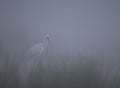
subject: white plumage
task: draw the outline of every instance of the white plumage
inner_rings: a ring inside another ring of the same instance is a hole
[[[49,35],[46,35],[45,38],[42,43],[37,44],[32,47],[28,52],[26,56],[29,57],[27,56],[31,56],[38,55],[38,56],[43,54],[44,52],[44,54],[48,52],[47,51],[49,40]]]
[[[35,75],[41,73],[42,75],[41,74],[41,79],[43,79],[43,77],[45,74],[47,70],[47,63],[48,65],[47,60],[48,62],[47,57],[48,46],[49,40],[49,35],[46,35],[42,43],[37,44],[35,45],[27,52],[25,60],[24,59],[23,63],[20,64],[19,72],[20,80],[21,84],[20,84],[22,88],[27,88],[28,87],[29,79],[31,76],[37,76]]]

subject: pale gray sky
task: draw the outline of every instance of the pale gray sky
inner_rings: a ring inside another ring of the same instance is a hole
[[[41,42],[41,41],[43,37],[46,33],[50,34],[51,38],[51,41],[55,49],[60,52],[79,52],[90,49],[98,49],[98,51],[105,52],[110,52],[108,53],[120,51],[119,44],[120,46],[120,24],[119,26],[120,20],[120,9],[119,11],[120,5],[120,1],[118,0],[1,0],[0,3],[0,28],[1,26],[0,35],[0,39],[4,41],[4,45],[8,46],[21,47],[21,46],[26,47],[26,49],[37,43]]]

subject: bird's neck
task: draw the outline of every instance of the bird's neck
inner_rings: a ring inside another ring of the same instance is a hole
[[[44,44],[47,48],[48,46],[48,40],[44,40]]]

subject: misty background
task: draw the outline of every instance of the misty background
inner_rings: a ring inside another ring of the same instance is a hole
[[[49,51],[51,54],[51,56],[60,55],[65,55],[69,57],[73,57],[72,61],[75,63],[78,61],[78,57],[84,56],[88,58],[97,57],[99,62],[101,58],[105,58],[105,64],[110,62],[110,66],[114,66],[114,64],[118,71],[119,66],[120,52],[120,12],[119,7],[120,9],[120,1],[118,0],[1,0],[0,3],[0,54],[1,62],[0,60],[1,70],[2,68],[1,73],[2,74],[6,72],[2,70],[6,67],[7,69],[6,63],[10,63],[8,67],[13,65],[13,67],[18,65],[22,60],[24,56],[32,46],[41,42],[46,34],[50,35]],[[66,63],[68,59],[64,59]],[[3,85],[2,82],[4,81],[1,81],[1,85]],[[107,68],[108,72],[110,71]],[[72,63],[71,66],[73,66]],[[118,87],[113,87],[116,88]]]

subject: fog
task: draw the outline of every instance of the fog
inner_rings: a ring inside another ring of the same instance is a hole
[[[41,88],[67,88],[71,87],[80,88],[118,88],[120,87],[119,83],[120,79],[119,63],[120,53],[119,55],[120,49],[120,24],[119,26],[120,20],[120,1],[118,0],[1,0],[0,3],[0,78],[0,88],[8,88],[12,87],[19,88],[21,84],[19,78],[20,74],[18,75],[20,67],[24,64],[30,63],[28,61],[24,62],[24,59],[26,59],[26,54],[30,48],[39,43],[43,42],[45,34],[49,34],[50,36],[48,51],[47,58],[48,64],[55,64],[52,71],[52,76],[48,73],[48,80],[44,82],[42,87],[38,84],[42,84],[41,81],[35,84]],[[92,69],[91,72],[95,69],[95,73],[91,73],[92,74],[97,74],[96,77],[91,77],[91,78],[96,78],[97,82],[95,87],[93,84],[95,81],[88,80],[91,75],[90,74],[90,72],[85,72],[86,75],[84,76],[83,68],[88,69]],[[59,74],[59,76],[54,76],[53,74]],[[57,68],[57,67],[61,67],[62,71]],[[58,78],[51,82],[56,77]],[[33,75],[38,77],[40,75]],[[66,73],[62,70],[65,69]],[[67,81],[71,79],[73,81]],[[52,85],[50,86],[44,86],[46,85]],[[82,76],[84,78],[79,78]],[[58,73],[55,71],[59,71]],[[103,76],[103,80],[101,79]],[[38,72],[33,71],[36,73]],[[30,58],[33,59],[35,58]],[[64,62],[64,67],[63,65]]]

